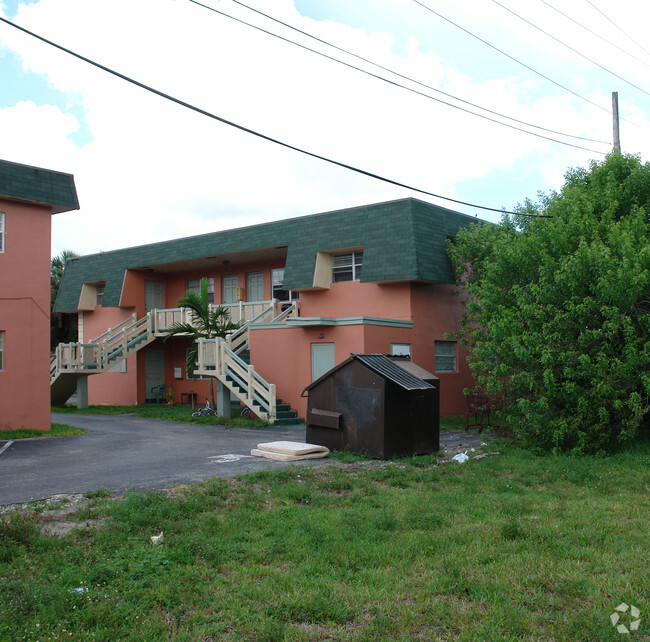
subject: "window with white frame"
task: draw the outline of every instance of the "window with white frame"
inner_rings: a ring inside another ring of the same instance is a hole
[[[186,281],[186,290],[191,291],[200,296],[201,292],[201,279],[192,279]],[[211,278],[207,278],[207,283],[208,303],[214,303],[214,278],[210,277]]]
[[[0,331],[0,371],[4,370],[3,369],[4,344],[4,337],[5,333],[4,331]]]
[[[0,212],[0,253],[4,253],[5,241],[5,214],[2,212]]]
[[[363,251],[354,251],[346,253],[332,255],[332,281],[336,282],[355,281],[360,280],[361,271],[363,256]]]
[[[434,341],[435,372],[456,372],[456,342],[452,341]]]
[[[404,343],[390,343],[390,354],[394,356],[411,356],[411,345]]]
[[[103,302],[104,295],[105,289],[105,282],[101,282],[96,284],[96,306],[102,306]]]
[[[297,300],[299,296],[299,292],[284,289],[283,287],[285,268],[272,269],[272,294],[273,298],[279,301],[293,301]]]

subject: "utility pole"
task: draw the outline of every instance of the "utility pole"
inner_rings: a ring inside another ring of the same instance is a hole
[[[612,101],[613,123],[613,148],[615,153],[621,153],[619,126],[618,99],[618,92],[612,92]]]

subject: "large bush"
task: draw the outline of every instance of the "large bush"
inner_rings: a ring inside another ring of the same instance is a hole
[[[480,387],[505,403],[509,422],[527,444],[551,450],[568,450],[578,453],[608,450],[635,438],[648,419],[650,387],[650,224],[650,166],[633,157],[614,154],[601,163],[592,163],[590,169],[571,170],[560,193],[540,195],[537,203],[528,201],[517,210],[522,213],[542,213],[551,218],[505,217],[499,225],[480,224],[460,233],[450,248],[459,281],[469,293],[460,336],[469,347],[469,360]]]

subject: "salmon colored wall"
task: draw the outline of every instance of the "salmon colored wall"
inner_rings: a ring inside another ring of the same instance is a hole
[[[382,326],[366,325],[364,328],[364,343],[363,350],[356,350],[356,352],[386,354],[390,354],[390,347],[391,343],[399,343],[412,344],[412,328],[399,328]]]
[[[93,311],[86,311],[83,316],[84,338],[84,342],[88,342],[100,336],[110,328],[117,326],[131,317],[134,311],[130,309],[126,309],[115,307],[108,307],[96,306]]]
[[[411,292],[409,283],[392,283],[386,284],[364,283],[357,281],[332,283],[329,289],[323,290],[304,291],[300,293],[300,315],[306,317],[327,317],[334,318],[363,316],[407,320],[411,319]]]
[[[137,402],[136,392],[137,370],[136,359],[132,356],[127,358],[126,373],[120,372],[107,372],[100,374],[88,376],[88,402],[92,405],[133,405]],[[88,342],[104,333],[108,329],[118,325],[132,316],[133,310],[114,307],[105,307],[98,306],[92,312],[86,311],[83,318],[84,328],[84,342]]]
[[[367,352],[389,353],[391,342],[410,343],[411,330],[407,328],[396,328],[358,324],[341,326],[323,326],[295,329],[252,329],[250,336],[251,362],[262,376],[271,383],[275,383],[277,395],[291,405],[304,419],[307,408],[307,399],[300,396],[304,388],[311,383],[311,343],[335,343],[335,365],[345,360],[354,352],[360,353]],[[324,338],[319,338],[318,334],[323,334]]]
[[[194,345],[190,340],[180,337],[169,339],[164,345],[165,347],[165,378],[166,392],[171,386],[173,393],[173,403],[181,403],[181,393],[187,393],[192,392],[196,393],[197,401],[198,405],[204,405],[206,400],[210,398],[210,384],[209,380],[191,379],[187,379],[186,356],[186,349]],[[176,380],[174,373],[174,368],[181,368],[181,378]],[[217,388],[215,379],[214,386],[216,401],[216,392]]]
[[[5,214],[5,249],[0,255],[0,331],[5,331],[4,340],[3,369],[0,373],[0,430],[25,428],[49,431],[51,425],[50,410],[49,367],[50,284],[51,210],[44,207],[0,201],[0,211]]]
[[[49,308],[43,309],[28,298],[8,301],[3,296],[0,300],[0,331],[4,331],[3,369],[0,373],[0,431],[22,429],[49,430],[51,426],[49,372]],[[0,267],[0,290],[3,291],[4,283],[1,275],[4,270]],[[0,266],[3,257],[0,253]]]
[[[125,308],[131,308],[131,312],[135,312],[140,319],[144,314],[145,303],[144,300],[144,282],[146,278],[146,274],[142,272],[133,270],[126,270],[122,288],[120,303],[120,307]]]
[[[458,331],[458,321],[462,313],[462,296],[452,294],[458,290],[457,286],[446,284],[425,284],[413,283],[412,290],[414,327],[413,332],[412,361],[439,377],[440,381],[440,399],[441,415],[462,414],[466,412],[466,403],[463,388],[471,388],[475,384],[466,361],[466,349],[457,343],[457,371],[453,373],[435,372],[434,340],[447,340],[444,333]]]

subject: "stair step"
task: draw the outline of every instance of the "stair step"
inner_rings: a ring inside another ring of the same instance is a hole
[[[299,417],[294,417],[292,418],[282,419],[278,419],[274,420],[273,424],[274,426],[295,425],[299,425],[304,423],[304,419]]]
[[[279,419],[286,419],[293,418],[297,417],[297,412],[294,410],[277,410],[276,408],[276,418]]]

